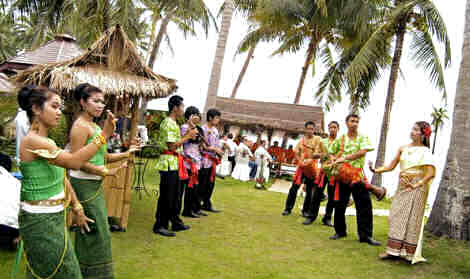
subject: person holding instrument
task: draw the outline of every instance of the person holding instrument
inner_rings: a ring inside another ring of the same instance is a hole
[[[171,222],[173,231],[189,230],[190,226],[184,224],[179,217],[178,206],[178,199],[181,181],[187,179],[188,175],[184,166],[184,159],[181,153],[183,144],[191,139],[195,139],[198,134],[198,130],[194,128],[181,137],[180,128],[176,121],[180,117],[184,116],[184,107],[183,98],[175,94],[168,100],[169,116],[162,121],[159,132],[158,141],[161,150],[161,154],[157,162],[156,168],[160,173],[160,193],[157,205],[156,214],[156,221],[153,227],[153,232],[167,237],[174,237],[175,233],[168,230],[169,222]]]
[[[398,188],[392,202],[389,218],[389,229],[387,246],[385,253],[380,254],[381,259],[397,258],[400,257],[408,260],[412,264],[426,261],[421,254],[424,223],[424,214],[427,198],[436,170],[432,154],[430,150],[430,138],[432,131],[431,127],[427,122],[419,121],[414,124],[410,136],[412,141],[410,144],[400,147],[393,161],[387,166],[376,168],[375,169],[369,161],[369,167],[372,172],[377,173],[382,173],[392,171],[400,164],[400,171]]]
[[[82,278],[79,263],[73,250],[71,241],[67,231],[66,222],[66,208],[70,203],[76,223],[80,228],[81,233],[90,232],[89,223],[95,222],[86,216],[82,206],[65,174],[65,169],[79,169],[101,149],[112,134],[115,127],[114,115],[108,111],[103,130],[98,134],[86,145],[71,154],[57,147],[54,141],[48,138],[49,130],[59,125],[61,114],[62,100],[57,92],[48,88],[29,85],[20,90],[18,97],[19,106],[26,111],[31,124],[31,129],[21,142],[20,151],[20,169],[23,176],[21,192],[21,201],[19,217],[19,231],[23,242],[27,269],[27,278],[34,278],[77,279]]]
[[[101,187],[102,181],[106,176],[115,176],[119,170],[127,167],[127,161],[124,161],[134,152],[138,150],[137,146],[131,146],[127,152],[121,153],[107,153],[107,148],[105,143],[93,157],[78,170],[70,170],[70,181],[77,196],[84,208],[86,215],[95,221],[91,232],[86,234],[77,234],[75,244],[75,251],[81,267],[83,278],[95,278],[95,274],[99,274],[100,278],[114,278],[113,273],[113,267],[111,243],[111,239],[108,221],[105,197],[103,188]],[[101,128],[93,121],[101,116],[105,107],[104,95],[100,89],[87,83],[84,83],[77,86],[74,91],[74,97],[81,107],[81,111],[78,117],[73,124],[70,133],[70,148],[71,152],[75,152],[92,141],[95,136],[101,133]],[[121,165],[108,170],[104,164],[122,161]]]

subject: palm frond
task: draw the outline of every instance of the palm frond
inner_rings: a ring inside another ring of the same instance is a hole
[[[446,99],[447,95],[444,76],[444,71],[438,54],[436,48],[433,43],[431,35],[427,30],[422,32],[418,31],[413,32],[413,34],[410,48],[412,52],[411,57],[415,62],[418,67],[423,67],[429,74],[429,78],[436,88],[437,88],[443,92],[443,98]]]
[[[445,23],[437,8],[432,1],[428,0],[416,0],[416,5],[422,13],[426,21],[427,27],[431,35],[435,36],[439,42],[443,43],[445,47],[444,62],[445,68],[451,64],[451,50],[450,41]]]

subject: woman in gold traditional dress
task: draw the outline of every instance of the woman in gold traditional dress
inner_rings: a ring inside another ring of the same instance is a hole
[[[426,261],[422,255],[422,245],[424,222],[424,213],[426,205],[427,196],[435,174],[435,167],[430,149],[430,138],[432,131],[430,126],[427,122],[421,121],[414,124],[410,136],[413,141],[409,144],[404,146],[399,149],[393,161],[387,166],[374,169],[370,163],[369,166],[372,172],[381,173],[392,171],[400,162],[400,168],[399,183],[397,191],[393,199],[389,217],[389,226],[388,241],[385,253],[380,254],[380,259],[399,258],[403,258],[409,261],[413,264]]]

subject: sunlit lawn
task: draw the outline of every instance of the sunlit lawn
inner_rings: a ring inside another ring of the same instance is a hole
[[[262,191],[254,189],[252,183],[242,183],[230,179],[218,180],[214,197],[214,204],[224,212],[199,219],[184,220],[193,227],[189,231],[179,232],[175,238],[166,238],[153,234],[151,230],[154,221],[155,197],[143,196],[141,201],[134,192],[128,232],[112,233],[116,278],[301,278],[394,278],[470,278],[470,243],[425,237],[424,256],[428,259],[428,263],[411,266],[402,261],[392,262],[378,260],[378,254],[385,248],[368,246],[357,241],[355,217],[347,217],[349,234],[345,240],[332,241],[327,238],[334,233],[333,229],[320,225],[319,219],[312,226],[303,226],[298,207],[291,216],[281,216],[285,198],[284,194]],[[0,278],[8,278],[12,269],[15,253],[2,250],[0,254]],[[374,237],[385,243],[387,231],[387,217],[374,217]],[[147,183],[150,188],[157,187],[158,175],[148,171]],[[388,208],[390,203],[374,203],[375,207]],[[24,266],[22,263],[19,278],[24,278]]]

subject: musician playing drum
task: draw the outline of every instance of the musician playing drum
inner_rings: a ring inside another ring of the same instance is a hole
[[[319,136],[314,136],[315,123],[312,121],[305,122],[304,137],[300,140],[295,149],[296,157],[298,164],[296,173],[286,201],[285,209],[282,215],[289,215],[295,204],[298,189],[303,181],[306,186],[306,195],[302,211],[302,215],[308,219],[311,215],[312,201],[314,182],[316,175],[318,175],[318,169],[317,167],[319,158],[326,155],[327,151]]]

